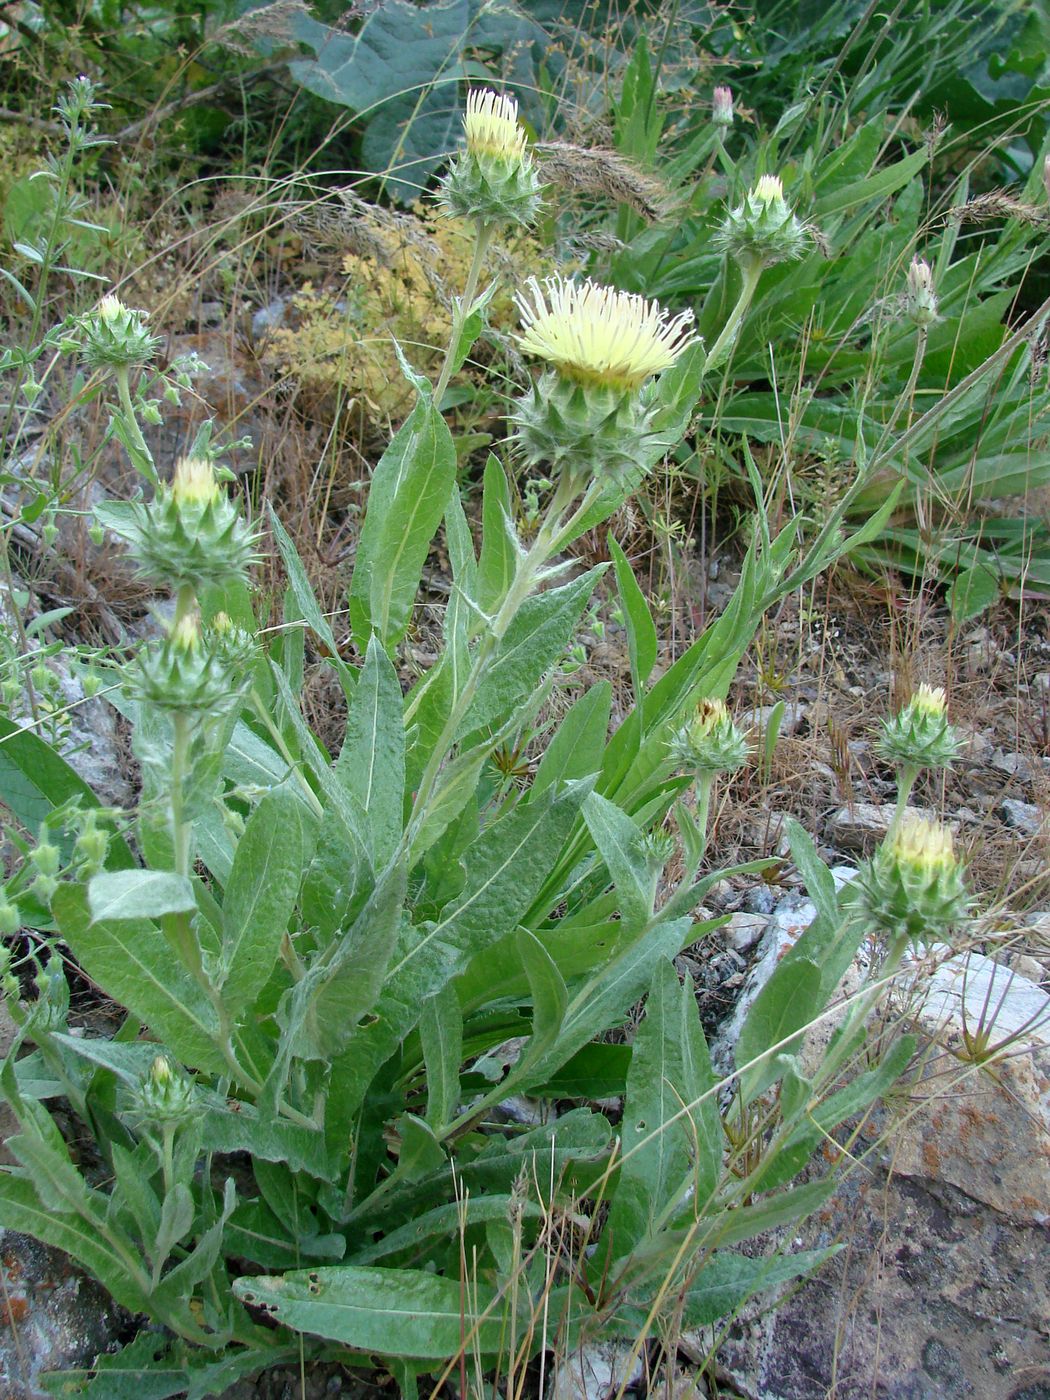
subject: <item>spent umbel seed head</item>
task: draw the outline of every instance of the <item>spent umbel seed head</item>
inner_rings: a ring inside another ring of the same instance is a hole
[[[488,224],[528,227],[535,221],[541,205],[542,184],[527,145],[527,134],[519,119],[517,103],[514,97],[487,89],[472,89],[468,94],[464,124],[465,148],[456,155],[440,183],[439,203],[451,215]]]
[[[941,769],[950,767],[959,752],[959,737],[948,719],[944,689],[923,683],[895,717],[882,721],[877,751],[887,761],[899,767]]]
[[[713,91],[712,110],[711,120],[714,125],[719,127],[728,128],[732,126],[734,121],[734,106],[732,90],[727,86],[716,86]]]
[[[715,239],[743,267],[766,267],[800,257],[811,232],[796,216],[785,199],[781,180],[776,175],[762,175],[740,204],[728,213]]]
[[[951,831],[940,822],[906,811],[870,861],[864,862],[850,888],[847,898],[874,930],[897,940],[905,938],[916,946],[944,941],[950,930],[966,918],[970,903],[964,873],[955,853]]]
[[[733,719],[724,701],[717,699],[705,699],[700,702],[693,716],[670,741],[671,756],[676,765],[701,777],[736,773],[746,761],[749,750],[745,736]]]
[[[126,518],[112,524],[113,530],[126,540],[142,575],[177,589],[188,586],[196,592],[208,584],[219,585],[244,578],[255,557],[254,547],[257,537],[221,487],[211,462],[193,457],[179,459],[171,485],[160,485],[152,502],[138,503]]]
[[[80,319],[81,356],[88,369],[115,369],[146,366],[154,359],[160,338],[151,334],[146,325],[147,312],[128,308],[114,295],[105,295],[95,309]]]
[[[921,256],[916,255],[909,266],[907,277],[907,288],[905,303],[907,316],[918,327],[925,328],[935,323],[938,319],[938,301],[933,286],[933,274],[930,266]]]
[[[598,475],[623,483],[637,479],[658,460],[665,446],[654,429],[655,405],[646,388],[646,380],[666,369],[696,340],[691,311],[672,318],[656,302],[587,281],[579,282],[553,277],[541,284],[532,278],[516,299],[523,325],[517,342],[524,352],[539,357],[552,367],[516,405],[511,414],[517,451],[528,467],[544,465],[582,480]]]

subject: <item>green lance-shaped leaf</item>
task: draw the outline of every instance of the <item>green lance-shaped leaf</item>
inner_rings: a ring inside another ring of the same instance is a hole
[[[334,771],[366,818],[367,837],[374,870],[381,871],[394,855],[402,835],[405,774],[405,746],[402,693],[395,669],[376,638],[369,640],[366,659],[348,716],[346,735]]]
[[[534,1068],[525,1087],[540,1086],[596,1036],[618,1022],[649,988],[658,962],[676,956],[689,939],[694,926],[691,919],[683,918],[658,925],[646,931],[597,970],[579,989],[571,999],[555,1046]]]
[[[513,931],[535,897],[576,818],[587,784],[573,784],[559,797],[551,793],[546,800],[521,805],[482,831],[463,856],[468,875],[462,891],[437,920],[419,927],[404,927],[381,993],[366,1024],[357,1027],[350,1044],[359,1050],[348,1071],[356,1079],[353,1094],[360,1102],[374,1073],[419,1022],[422,1004],[463,971],[472,957]]]
[[[26,1177],[17,1177],[0,1172],[0,1226],[29,1235],[65,1252],[96,1277],[122,1306],[135,1313],[147,1311],[145,1292],[129,1274],[127,1263],[90,1222],[74,1215],[57,1215],[50,1202],[42,1201],[33,1182]]]
[[[287,789],[275,789],[265,795],[250,816],[236,848],[223,902],[222,997],[232,1015],[249,1005],[268,980],[279,957],[281,943],[296,903],[302,878],[312,856],[315,826],[302,802]]]
[[[601,681],[584,692],[565,716],[541,758],[530,793],[531,801],[550,785],[585,777],[600,771],[611,710],[612,690],[609,681]]]
[[[388,868],[348,933],[308,970],[305,976],[287,993],[277,1018],[293,1040],[295,1054],[305,1058],[325,1060],[339,1053],[351,1038],[361,1017],[370,1012],[383,986],[388,966],[398,947],[398,930],[402,923],[406,876],[402,863]]]
[[[755,1258],[726,1252],[717,1252],[703,1265],[684,1292],[682,1322],[692,1327],[707,1326],[736,1312],[753,1294],[777,1287],[813,1272],[837,1252],[842,1246],[835,1245],[827,1248],[801,1252],[791,1255]]]
[[[98,922],[92,920],[85,889],[63,883],[56,892],[52,907],[62,935],[87,975],[112,999],[129,1010],[185,1063],[195,1068],[220,1071],[225,1061],[216,1046],[218,1024],[214,1009],[202,990],[173,956],[171,945],[155,925],[144,919]]]
[[[490,453],[485,469],[483,486],[481,551],[478,567],[478,605],[484,612],[493,612],[506,596],[514,577],[521,551],[514,532],[511,496],[505,471],[499,459]]]
[[[632,819],[613,803],[593,792],[584,803],[583,812],[588,829],[616,887],[623,919],[631,923],[648,921],[652,914],[655,881],[641,848],[642,833]]]
[[[460,1090],[460,1067],[463,1056],[463,1013],[454,986],[447,985],[424,1002],[419,1027],[426,1074],[427,1092],[427,1122],[436,1127],[446,1124],[455,1116]]]
[[[359,541],[349,599],[350,620],[355,643],[363,652],[373,631],[388,651],[400,640],[407,628],[426,556],[448,503],[455,480],[456,460],[455,448],[446,423],[427,395],[421,395],[410,417],[395,436],[373,473],[364,523]]]
[[[648,606],[627,557],[614,538],[610,535],[607,543],[612,557],[627,630],[629,657],[636,702],[641,703],[644,686],[651,673],[657,657],[658,641],[656,628]]]
[[[608,1223],[616,1258],[629,1253],[652,1232],[660,1216],[691,1190],[698,1208],[702,1208],[716,1187],[721,1165],[722,1130],[714,1095],[691,1107],[715,1082],[690,980],[682,987],[672,964],[665,960],[657,966],[642,1023],[634,1040],[621,1133],[622,1167]]]
[[[355,672],[341,660],[336,639],[316,597],[294,543],[270,505],[268,509],[271,529],[287,573],[290,588],[302,617],[327,649],[331,663],[335,667],[347,694],[352,694]]]
[[[605,567],[600,566],[567,584],[538,594],[525,602],[510,625],[482,679],[461,731],[464,735],[497,724],[536,692],[543,678],[565,651],[577,623]]]
[[[339,1266],[291,1272],[283,1276],[237,1279],[233,1293],[245,1303],[264,1307],[270,1316],[292,1329],[326,1338],[356,1350],[381,1355],[440,1360],[456,1356],[465,1345],[468,1353],[498,1351],[504,1336],[505,1318],[486,1287],[472,1284],[465,1294],[459,1281],[416,1270],[373,1267]]]
[[[780,963],[769,980],[759,993],[744,1022],[735,1051],[736,1065],[741,1068],[741,1089],[745,1102],[750,1102],[776,1081],[782,1071],[782,1058],[797,1053],[803,1032],[823,1006],[821,971],[815,962],[801,958]]]

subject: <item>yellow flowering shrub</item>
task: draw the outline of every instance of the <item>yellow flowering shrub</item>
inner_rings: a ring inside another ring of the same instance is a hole
[[[472,254],[472,240],[459,222],[428,211],[410,218],[372,223],[347,240],[357,246],[342,257],[343,283],[323,288],[306,283],[293,299],[292,324],[273,331],[263,359],[280,373],[297,381],[306,391],[325,396],[338,390],[349,397],[375,425],[385,431],[408,414],[415,393],[402,374],[394,346],[395,339],[412,365],[433,380],[438,374],[451,329],[451,298],[464,287]],[[487,309],[488,322],[498,330],[517,324],[510,282],[506,279]],[[543,264],[538,245],[515,249],[514,263]]]

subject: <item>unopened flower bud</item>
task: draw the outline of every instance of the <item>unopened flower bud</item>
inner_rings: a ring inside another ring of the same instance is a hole
[[[22,926],[21,914],[16,904],[5,898],[0,901],[0,935],[11,936],[18,932]],[[7,949],[2,949],[2,957],[8,957]],[[0,973],[6,972],[6,966],[0,967]]]
[[[81,876],[101,871],[109,846],[109,837],[107,832],[97,826],[97,816],[94,809],[88,809],[84,819],[84,824],[74,844],[74,857],[81,864]]]
[[[149,332],[145,324],[146,312],[128,308],[114,295],[106,295],[96,309],[81,319],[82,339],[81,351],[85,364],[90,368],[125,368],[131,366],[148,364],[154,357],[160,339]]]
[[[912,261],[908,269],[906,303],[907,314],[914,324],[920,327],[926,327],[938,321],[938,302],[933,287],[933,277],[932,270],[927,262],[917,255]]]
[[[193,1083],[184,1073],[175,1067],[166,1056],[158,1055],[154,1060],[138,1091],[137,1106],[143,1118],[159,1126],[176,1123],[190,1117],[193,1112]]]
[[[465,150],[456,155],[440,184],[440,200],[445,209],[454,216],[507,225],[527,226],[534,222],[540,207],[541,183],[526,145],[526,132],[519,122],[517,103],[513,97],[486,89],[469,91],[464,122]]]
[[[732,127],[734,120],[734,112],[733,95],[731,89],[726,86],[716,86],[713,91],[712,112],[711,118],[713,125],[721,127]]]
[[[1043,184],[1047,194],[1048,200],[1050,200],[1050,153],[1044,159],[1042,174]]]
[[[234,672],[227,658],[213,643],[212,637],[203,637],[198,614],[188,613],[180,618],[168,636],[141,649],[135,658],[129,676],[129,688],[135,697],[169,712],[219,716],[240,702],[246,683],[244,676]]]
[[[187,586],[196,591],[208,584],[220,585],[243,577],[254,558],[255,537],[234,504],[221,489],[210,461],[185,457],[178,462],[171,487],[159,486],[152,504],[139,504],[130,517],[112,526],[128,542],[143,574],[177,588]]]
[[[862,864],[848,896],[875,929],[895,939],[906,938],[918,944],[940,941],[948,931],[965,917],[970,903],[964,876],[954,852],[951,832],[939,822],[927,820],[908,810],[871,860]]]
[[[252,664],[256,657],[257,649],[255,639],[251,634],[239,626],[224,612],[219,611],[213,618],[207,630],[208,640],[215,650],[234,671],[242,671]]]
[[[800,256],[807,238],[807,229],[797,218],[785,200],[781,180],[776,176],[767,174],[760,177],[741,205],[728,213],[716,240],[742,266],[771,266]]]
[[[37,990],[37,998],[28,1005],[30,1029],[38,1033],[63,1029],[68,1017],[70,994],[61,959],[53,955],[46,966],[39,969],[33,980]]]
[[[58,848],[43,838],[29,854],[29,859],[41,875],[48,877],[57,875],[59,868],[59,861],[60,853]]]
[[[732,718],[724,701],[715,699],[705,699],[698,705],[695,715],[671,741],[671,754],[677,765],[702,777],[736,772],[747,760],[748,746],[745,737]]]
[[[959,746],[958,736],[948,720],[944,690],[923,683],[896,716],[883,722],[877,749],[883,758],[897,766],[938,769],[949,767],[957,755]]]

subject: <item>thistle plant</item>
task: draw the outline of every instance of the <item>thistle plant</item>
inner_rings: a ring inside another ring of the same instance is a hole
[[[175,596],[163,635],[114,660],[144,782],[133,811],[104,814],[49,755],[58,790],[43,826],[17,783],[2,794],[35,842],[1,895],[0,927],[28,921],[33,952],[23,967],[10,949],[2,989],[18,1032],[0,1078],[20,1132],[7,1143],[18,1165],[0,1170],[0,1222],[74,1252],[126,1308],[164,1327],[96,1370],[166,1371],[165,1383],[202,1397],[287,1357],[341,1356],[395,1374],[403,1393],[470,1353],[482,1369],[525,1366],[551,1335],[627,1334],[639,1345],[670,1295],[680,1322],[706,1327],[767,1283],[769,1261],[735,1247],[764,1228],[767,1202],[787,1222],[816,1198],[786,1189],[825,1135],[901,1073],[900,1053],[843,1099],[827,1089],[843,1058],[804,1083],[791,1062],[794,1028],[822,1013],[863,934],[863,920],[838,908],[829,874],[797,830],[792,846],[823,917],[779,968],[745,1023],[731,1080],[765,1127],[760,1151],[727,1153],[720,1096],[691,985],[681,986],[674,960],[719,923],[696,915],[714,880],[758,868],[715,869],[705,842],[711,784],[744,763],[747,744],[721,700],[765,613],[840,556],[839,515],[806,547],[793,520],[772,537],[760,498],[736,600],[656,678],[656,623],[617,543],[609,545],[631,659],[634,701],[611,734],[612,687],[594,684],[555,722],[549,700],[606,568],[581,569],[566,547],[610,519],[662,453],[680,444],[695,410],[706,366],[690,315],[591,281],[523,282],[519,345],[545,368],[509,410],[513,458],[544,476],[535,521],[521,528],[505,464],[493,453],[485,468],[478,546],[459,497],[456,442],[441,410],[444,391],[480,329],[488,290],[479,291],[486,241],[535,212],[536,181],[511,100],[482,92],[469,100],[466,139],[442,195],[473,223],[477,245],[436,386],[402,361],[416,404],[373,471],[348,591],[351,652],[336,637],[276,508],[268,521],[288,579],[287,630],[268,651],[255,619],[252,568],[262,541],[203,436],[146,496],[101,509],[150,586]],[[428,556],[442,528],[452,576],[438,659],[404,692],[399,661]],[[910,901],[951,900],[953,878],[945,851],[911,836],[892,889],[880,865],[878,917],[915,937]],[[300,703],[307,628],[346,699],[345,735],[334,757],[312,731]],[[59,947],[127,1016],[114,1039],[71,1033]],[[106,304],[89,335],[131,373],[150,352],[144,316]],[[543,1222],[571,1210],[584,1236],[577,1261],[550,1257]],[[560,1108],[539,1126],[506,1123],[497,1109],[523,1095]],[[71,1113],[105,1165],[87,1178],[61,1133]],[[131,384],[113,408],[119,437],[135,461]],[[779,1281],[804,1275],[828,1256],[824,1249],[777,1260]],[[608,1036],[646,998],[628,1057]],[[720,355],[747,308],[743,300],[713,345]],[[36,1098],[42,1081],[63,1101],[60,1116]],[[459,1243],[468,1241],[474,1263],[465,1294]]]

